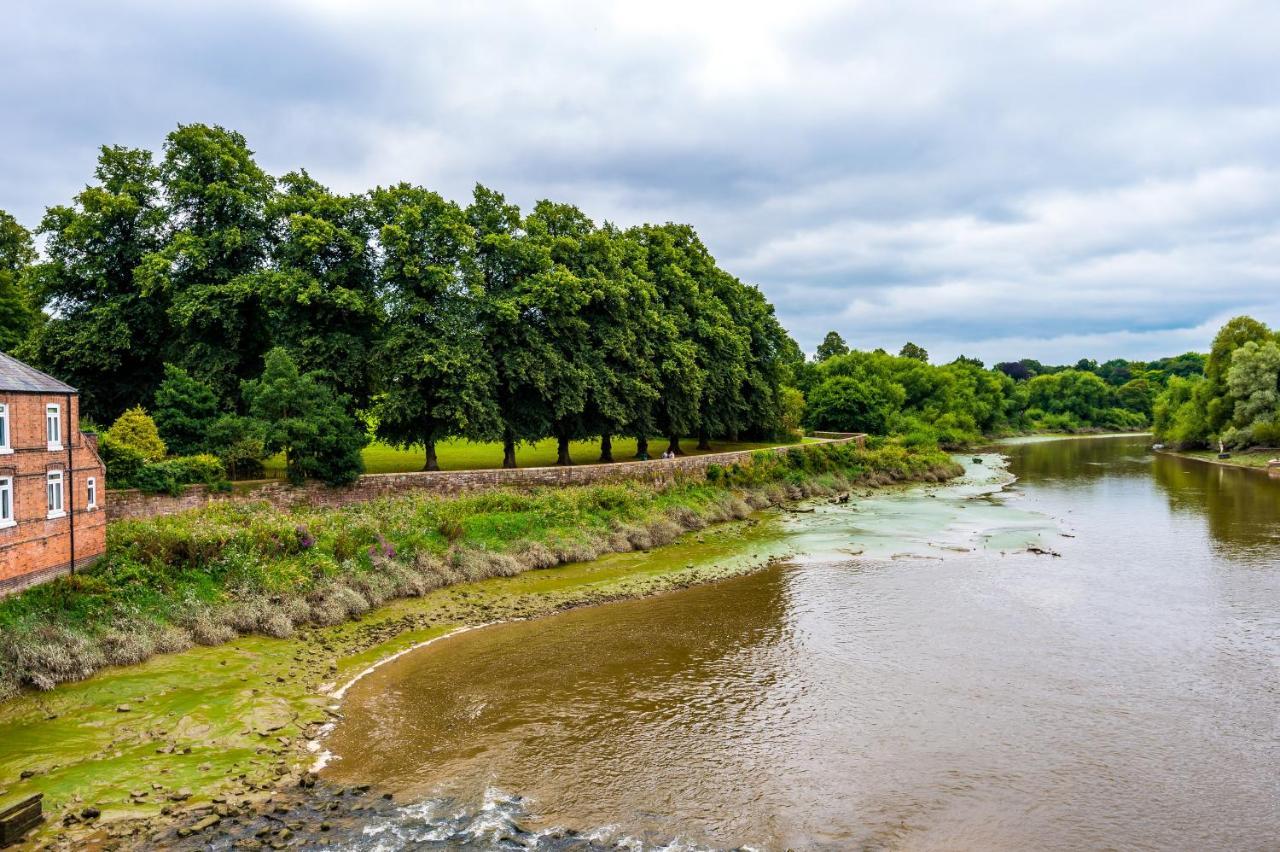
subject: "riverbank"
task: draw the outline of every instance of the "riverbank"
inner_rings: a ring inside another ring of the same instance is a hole
[[[1269,462],[1280,456],[1280,452],[1273,451],[1259,452],[1232,452],[1230,458],[1224,459],[1218,458],[1218,452],[1210,450],[1175,450],[1165,449],[1157,452],[1169,455],[1215,465],[1255,470],[1266,472]]]
[[[164,650],[158,638],[186,630],[185,641],[206,643],[44,692],[24,692],[0,707],[0,805],[39,792],[56,824],[45,834],[71,846],[98,832],[124,832],[139,838],[245,806],[293,783],[313,758],[303,746],[328,721],[326,691],[390,654],[466,625],[532,617],[573,606],[679,588],[750,570],[782,556],[755,509],[807,496],[909,481],[938,481],[956,474],[960,468],[938,451],[910,452],[891,444],[871,451],[825,444],[803,454],[804,464],[786,463],[786,456],[711,473],[711,480],[656,489],[637,485],[487,494],[453,500],[408,499],[317,513],[207,510],[130,525],[113,539],[113,558],[100,570],[5,601],[3,642],[11,684],[14,658],[39,675],[86,675],[113,653]],[[550,572],[526,570],[564,562],[574,563]]]

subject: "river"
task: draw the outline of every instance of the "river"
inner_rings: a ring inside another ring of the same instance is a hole
[[[335,783],[367,782],[394,793],[396,803],[340,842],[351,848],[564,847],[823,849],[1276,849],[1280,839],[1280,484],[1262,475],[1149,453],[1147,437],[1012,441],[982,458],[959,483],[866,497],[787,514],[779,534],[791,557],[765,570],[706,586],[475,630],[397,658],[354,684],[342,705],[343,718],[326,742],[333,756],[324,776]]]

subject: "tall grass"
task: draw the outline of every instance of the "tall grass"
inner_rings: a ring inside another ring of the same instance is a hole
[[[687,531],[789,500],[845,488],[854,482],[877,484],[910,479],[936,480],[958,472],[943,452],[888,443],[865,451],[849,445],[816,445],[803,452],[754,454],[749,463],[708,469],[706,478],[660,487],[635,482],[593,486],[497,491],[453,498],[393,497],[337,509],[298,509],[285,513],[266,504],[217,503],[181,514],[111,524],[105,557],[92,570],[53,581],[0,602],[0,700],[26,686],[47,689],[61,682],[83,678],[105,665],[137,663],[155,654],[201,644],[217,644],[247,632],[286,637],[301,625],[335,625],[395,598],[420,595],[451,584],[592,559],[602,554],[662,546]]]

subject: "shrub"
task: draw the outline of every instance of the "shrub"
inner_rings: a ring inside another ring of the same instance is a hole
[[[155,422],[141,406],[136,406],[125,411],[104,434],[103,438],[119,447],[126,447],[137,452],[147,461],[154,461],[164,458],[167,453],[167,448],[159,433]]]

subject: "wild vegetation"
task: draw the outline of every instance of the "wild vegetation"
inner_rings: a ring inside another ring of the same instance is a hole
[[[1198,370],[1203,359],[1193,353],[1152,363],[1112,360],[1101,366],[1085,360],[1072,367],[1050,367],[1031,360],[1001,364],[991,370],[975,359],[962,357],[943,365],[929,365],[927,350],[908,342],[896,357],[881,350],[869,352],[852,350],[834,330],[821,342],[816,359],[797,370],[797,384],[805,393],[803,421],[811,429],[843,429],[902,435],[912,445],[964,446],[988,436],[1029,431],[1133,430],[1149,426],[1155,396],[1170,380]]]
[[[109,529],[107,555],[90,571],[52,581],[0,602],[0,696],[27,685],[43,688],[85,677],[104,665],[131,663],[196,643],[215,644],[249,631],[284,637],[303,624],[332,624],[361,614],[391,598],[415,595],[453,583],[595,558],[598,554],[661,546],[684,532],[786,500],[847,489],[854,484],[879,485],[908,480],[940,480],[958,473],[957,466],[938,450],[912,449],[892,440],[864,450],[851,445],[821,444],[784,454],[759,452],[746,464],[708,470],[708,480],[657,487],[639,483],[494,492],[449,499],[404,496],[333,510],[309,509],[281,512],[265,504],[222,503],[177,515],[114,523]]]
[[[1242,316],[1228,321],[1216,334],[1206,362],[1203,376],[1193,375],[1173,378],[1154,404],[1154,429],[1159,440],[1175,448],[1190,449],[1221,446],[1233,449],[1280,448],[1280,335],[1252,317]]]

